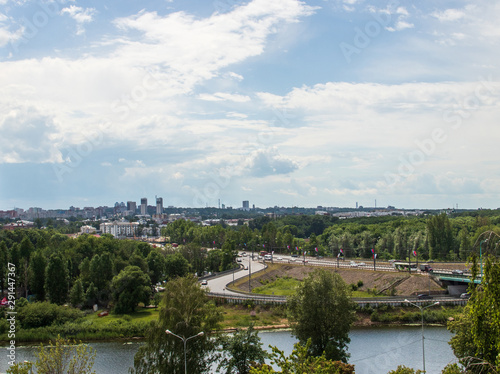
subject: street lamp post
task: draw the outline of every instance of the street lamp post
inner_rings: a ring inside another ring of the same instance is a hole
[[[184,347],[184,358],[185,374],[187,374],[187,362],[186,349],[186,345],[187,341],[193,338],[204,335],[204,333],[203,331],[193,336],[186,338],[180,336],[175,334],[169,330],[164,331],[168,334],[176,337],[183,341]]]
[[[488,241],[488,239],[485,239],[480,242],[480,270],[481,278],[482,280],[483,270],[482,253],[482,245],[483,243]]]
[[[411,302],[407,299],[404,301],[420,309],[421,313],[422,334],[422,350],[423,368],[423,372],[426,373],[425,364],[425,352],[424,339],[425,341],[424,334],[424,322],[423,313],[424,309],[437,305],[439,305],[439,302],[435,302],[434,304],[429,305],[425,307],[420,306]]]
[[[248,281],[249,293],[251,293],[251,265],[253,258],[250,261],[249,259],[248,266],[249,272]]]

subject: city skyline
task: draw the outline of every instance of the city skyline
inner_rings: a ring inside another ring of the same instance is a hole
[[[137,206],[145,195],[154,207],[156,195],[164,198],[158,206],[199,207],[224,205],[238,207],[247,199],[257,206],[342,207],[391,205],[402,209],[495,208],[500,207],[500,180],[498,142],[500,130],[496,123],[500,114],[499,27],[500,5],[483,0],[415,4],[411,1],[329,0],[250,0],[107,2],[72,0],[36,1],[0,0],[0,210],[34,207],[53,209],[72,206],[102,206],[136,197]]]

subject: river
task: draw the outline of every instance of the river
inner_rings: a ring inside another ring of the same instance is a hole
[[[354,328],[350,334],[351,341],[348,351],[350,355],[349,363],[354,364],[356,374],[384,374],[400,365],[403,365],[417,369],[422,369],[422,339],[420,327],[386,327],[372,328]],[[93,369],[99,374],[127,374],[129,366],[133,366],[133,357],[141,343],[137,342],[98,342],[89,344],[98,351]],[[448,344],[452,335],[443,327],[425,327],[425,358],[427,373],[439,373],[448,363],[457,362]],[[285,330],[277,331],[272,330],[259,332],[264,348],[273,345],[284,351],[286,355],[290,354],[296,341],[289,331]],[[32,360],[37,347],[29,346],[18,346],[16,350],[17,361]],[[8,367],[6,348],[2,347],[3,353],[0,357],[0,373],[5,373]]]

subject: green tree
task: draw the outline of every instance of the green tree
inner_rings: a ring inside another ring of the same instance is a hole
[[[428,234],[431,253],[429,257],[433,258],[444,259],[447,257],[450,252],[455,250],[454,245],[454,238],[450,222],[446,213],[431,217],[428,221],[427,226]]]
[[[471,296],[462,315],[448,325],[449,330],[456,334],[449,342],[460,363],[466,368],[467,372],[475,373],[490,372],[494,370],[500,371],[500,262],[491,256],[487,258],[483,277],[479,286],[471,288]],[[472,277],[474,278],[478,273],[476,256],[472,256]]]
[[[282,371],[276,372],[269,365],[265,365],[250,368],[250,374],[272,374],[276,373],[291,374],[354,374],[354,366],[338,361],[333,361],[326,358],[324,353],[318,357],[309,355],[311,344],[310,338],[305,345],[296,343],[290,356],[286,357],[283,351],[271,346],[272,352],[270,355],[271,359],[271,363],[279,367]]]
[[[137,248],[129,259],[129,263],[130,265],[139,267],[143,272],[147,273],[149,272],[148,265],[148,264],[145,258],[142,254],[142,251],[138,249]]]
[[[34,253],[30,262],[29,277],[29,282],[30,288],[32,293],[36,295],[36,299],[39,301],[45,300],[45,275],[47,263],[46,259],[42,252],[39,250]]]
[[[4,293],[3,292],[7,283],[7,266],[6,266],[8,262],[8,249],[6,244],[4,240],[3,239],[0,243],[0,265],[0,278],[0,291],[2,295]]]
[[[66,301],[68,292],[68,275],[66,267],[66,262],[58,255],[55,254],[50,257],[46,270],[45,281],[45,290],[49,300],[53,303],[62,304]]]
[[[389,374],[422,374],[424,373],[420,370],[415,371],[414,369],[406,367],[407,366],[401,365],[399,366],[398,366],[396,370],[393,370],[388,373]]]
[[[73,286],[70,291],[70,301],[71,305],[75,307],[80,306],[85,302],[85,296],[81,279],[79,277],[75,282]]]
[[[36,372],[32,369],[35,368],[37,374],[96,374],[92,369],[96,354],[94,349],[83,343],[64,339],[58,336],[54,345],[51,341],[48,347],[41,345],[36,354],[37,359],[35,363],[31,362],[26,362],[12,366],[7,371],[7,373],[14,374],[31,374]]]
[[[177,252],[172,255],[167,255],[165,259],[165,272],[168,278],[169,279],[173,279],[177,277],[183,277],[187,275],[189,271],[189,264],[187,260],[183,257],[181,253]]]
[[[23,266],[21,271],[23,275],[21,283],[24,290],[25,297],[28,298],[29,269],[29,263],[31,255],[34,251],[35,247],[26,235],[21,241],[20,246],[19,253],[22,259],[21,265]]]
[[[119,314],[130,313],[134,312],[139,302],[143,302],[147,306],[151,295],[151,281],[148,275],[143,272],[138,266],[128,266],[112,279],[112,292],[115,305],[114,311]]]
[[[298,339],[301,344],[305,344],[311,338],[310,354],[314,356],[321,356],[324,351],[327,359],[346,362],[349,356],[346,351],[347,345],[350,341],[349,334],[351,326],[355,319],[355,304],[351,299],[351,291],[339,274],[320,269],[309,274],[298,288],[295,294],[288,299],[288,307],[293,333]]]
[[[149,275],[151,279],[152,284],[155,284],[164,280],[165,268],[165,259],[162,254],[160,254],[157,250],[153,250],[148,254],[146,259],[149,270]]]
[[[228,374],[234,373],[247,374],[250,372],[250,368],[254,363],[263,364],[267,355],[266,351],[262,348],[262,344],[258,335],[257,331],[253,329],[253,325],[248,328],[249,329],[243,330],[238,329],[233,335],[225,337],[221,339],[221,348],[223,353],[223,357],[218,366],[218,371],[221,372],[225,371]]]
[[[230,240],[226,240],[223,245],[222,248],[222,259],[221,265],[219,270],[224,271],[230,269],[234,266],[235,266],[234,261],[235,258],[237,253],[234,241]]]
[[[184,372],[184,346],[181,340],[165,333],[167,329],[180,336],[187,338],[204,332],[204,336],[198,336],[190,340],[187,345],[187,362],[188,372],[193,374],[208,373],[213,362],[217,344],[208,334],[217,327],[222,318],[222,313],[208,300],[205,290],[201,288],[196,278],[191,276],[177,278],[167,283],[157,321],[152,322],[146,334],[146,343],[140,347],[134,359],[134,372],[140,374],[153,373],[166,374]]]
[[[93,306],[94,304],[98,303],[98,291],[93,282],[91,282],[88,287],[85,293],[85,297],[87,305],[89,306]]]

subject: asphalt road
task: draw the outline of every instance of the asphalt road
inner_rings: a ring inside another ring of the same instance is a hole
[[[227,289],[226,290],[226,286],[235,281],[241,278],[246,277],[248,278],[250,271],[253,273],[266,268],[262,261],[257,261],[257,255],[254,255],[254,259],[255,260],[251,261],[251,256],[237,257],[242,261],[237,263],[240,264],[240,269],[228,274],[214,278],[208,279],[207,285],[202,287],[208,288],[212,292],[224,294],[229,295],[240,295]]]

